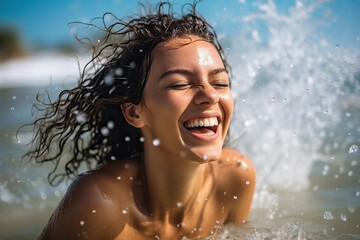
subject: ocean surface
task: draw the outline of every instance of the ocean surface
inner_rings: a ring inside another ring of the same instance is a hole
[[[321,12],[323,1],[314,1],[318,4],[297,4],[287,13],[279,14],[271,3],[260,5],[257,12],[241,18],[245,29],[235,36],[224,33],[219,33],[232,69],[232,89],[237,102],[231,128],[231,144],[252,159],[257,169],[257,185],[249,221],[241,226],[227,226],[220,230],[219,239],[360,239],[360,49],[360,45],[351,48],[329,42],[327,37],[318,34],[317,27],[323,20],[313,16],[314,8]],[[12,71],[8,62],[0,65],[0,185],[0,239],[36,239],[62,197],[69,183],[64,183],[57,187],[50,187],[46,177],[52,166],[36,166],[20,160],[25,151],[32,132],[21,132],[17,139],[16,131],[23,124],[31,122],[37,115],[31,110],[37,93],[47,91],[53,97],[65,87],[74,85],[77,68],[72,56],[45,54],[11,61]],[[60,73],[48,72],[44,75],[44,69],[54,69],[68,60],[75,67],[70,71],[65,65]],[[20,69],[29,69],[25,73]],[[49,59],[42,63],[42,58]]]

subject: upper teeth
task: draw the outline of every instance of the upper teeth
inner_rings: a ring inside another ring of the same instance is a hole
[[[184,124],[186,128],[203,127],[209,127],[216,126],[218,125],[218,121],[216,117],[211,117],[213,118],[208,118],[192,120]]]

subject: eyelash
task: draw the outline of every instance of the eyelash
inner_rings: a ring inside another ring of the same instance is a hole
[[[174,89],[184,89],[190,86],[190,84],[173,84],[175,85],[171,85],[167,88]]]
[[[191,87],[191,84],[173,84],[175,85],[171,85],[167,88],[174,89],[185,89]],[[229,86],[229,84],[227,83],[214,83],[212,84],[214,87],[221,88],[228,88]]]
[[[212,84],[217,87],[225,88],[229,87],[229,84],[227,83],[214,83],[216,84]]]

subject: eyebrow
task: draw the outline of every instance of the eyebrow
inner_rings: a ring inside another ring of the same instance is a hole
[[[174,69],[176,70],[165,71],[167,72],[163,73],[159,79],[159,81],[164,78],[168,75],[175,74],[179,74],[188,76],[192,76],[195,74],[191,71],[186,69]],[[227,70],[224,68],[218,68],[210,71],[208,75],[211,76],[213,76],[223,72],[226,72],[227,74]]]

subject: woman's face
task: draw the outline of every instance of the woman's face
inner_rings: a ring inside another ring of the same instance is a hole
[[[233,98],[229,86],[229,78],[219,54],[215,47],[210,43],[195,36],[189,36],[191,41],[187,38],[176,38],[157,46],[152,53],[153,59],[148,80],[144,89],[140,114],[144,124],[141,128],[146,141],[151,141],[156,151],[164,151],[184,157],[189,157],[200,162],[218,159],[221,155],[223,145],[229,126],[233,110]]]

